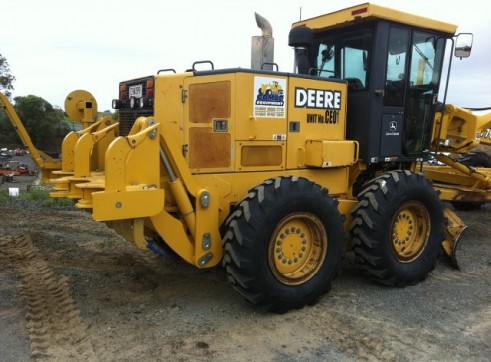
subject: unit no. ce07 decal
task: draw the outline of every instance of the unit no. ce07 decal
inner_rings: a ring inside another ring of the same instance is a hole
[[[295,107],[302,108],[322,110],[324,112],[308,113],[307,116],[307,123],[337,124],[340,120],[339,111],[341,107],[341,92],[337,91],[317,89],[296,87],[295,90]]]

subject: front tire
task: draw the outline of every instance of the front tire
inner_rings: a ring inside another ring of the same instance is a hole
[[[330,289],[330,285],[338,270],[343,253],[343,244],[344,238],[343,220],[337,208],[337,202],[329,196],[326,189],[304,178],[290,177],[278,177],[267,181],[249,191],[248,195],[237,206],[234,212],[227,221],[228,228],[223,240],[225,253],[222,264],[236,290],[249,301],[269,311],[280,313],[315,303],[319,297]]]
[[[419,281],[425,279],[428,274],[434,267],[441,248],[444,232],[444,219],[443,208],[436,191],[432,188],[431,183],[422,176],[408,171],[394,171],[383,174],[371,181],[358,197],[359,202],[352,212],[353,220],[350,228],[355,246],[354,250],[358,262],[366,273],[374,280],[385,285],[402,287],[415,284]]]

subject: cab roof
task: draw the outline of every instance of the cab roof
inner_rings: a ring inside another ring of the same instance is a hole
[[[456,25],[435,20],[429,18],[423,17],[381,6],[369,3],[365,3],[359,5],[323,15],[293,23],[292,27],[305,26],[311,28],[314,32],[318,32],[330,29],[340,28],[351,25],[356,22],[375,20],[385,20],[410,26],[442,32],[451,35],[455,34],[457,27]]]

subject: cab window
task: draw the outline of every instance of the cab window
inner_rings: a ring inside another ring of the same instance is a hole
[[[320,39],[316,62],[318,76],[326,78],[333,78],[344,79],[348,81],[348,88],[350,91],[365,90],[368,85],[368,64],[372,43],[372,31],[365,30],[356,34],[346,37],[329,36],[327,39]]]

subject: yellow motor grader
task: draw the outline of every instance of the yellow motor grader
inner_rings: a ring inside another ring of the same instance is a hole
[[[442,248],[451,256],[464,225],[456,215],[442,205],[441,200],[474,207],[490,200],[490,170],[473,162],[458,157],[480,143],[489,143],[490,114],[479,117],[463,109],[437,102],[446,49],[450,48],[461,58],[469,55],[472,41],[455,36],[456,26],[367,3],[293,24],[288,40],[295,53],[294,73],[256,69],[215,69],[212,62],[196,62],[191,69],[180,74],[169,68],[150,76],[121,82],[113,107],[119,111],[119,122],[100,118],[83,132],[68,134],[62,146],[62,169],[55,172],[53,197],[74,198],[76,206],[91,212],[95,220],[103,221],[136,246],[157,251],[170,250],[197,268],[209,268],[221,263],[235,289],[249,301],[269,311],[281,312],[313,303],[328,290],[346,250],[353,250],[363,270],[380,283],[400,287],[417,283],[433,269]],[[70,96],[67,105],[78,118],[89,113],[91,94],[78,92]],[[205,63],[211,69],[197,70]]]

